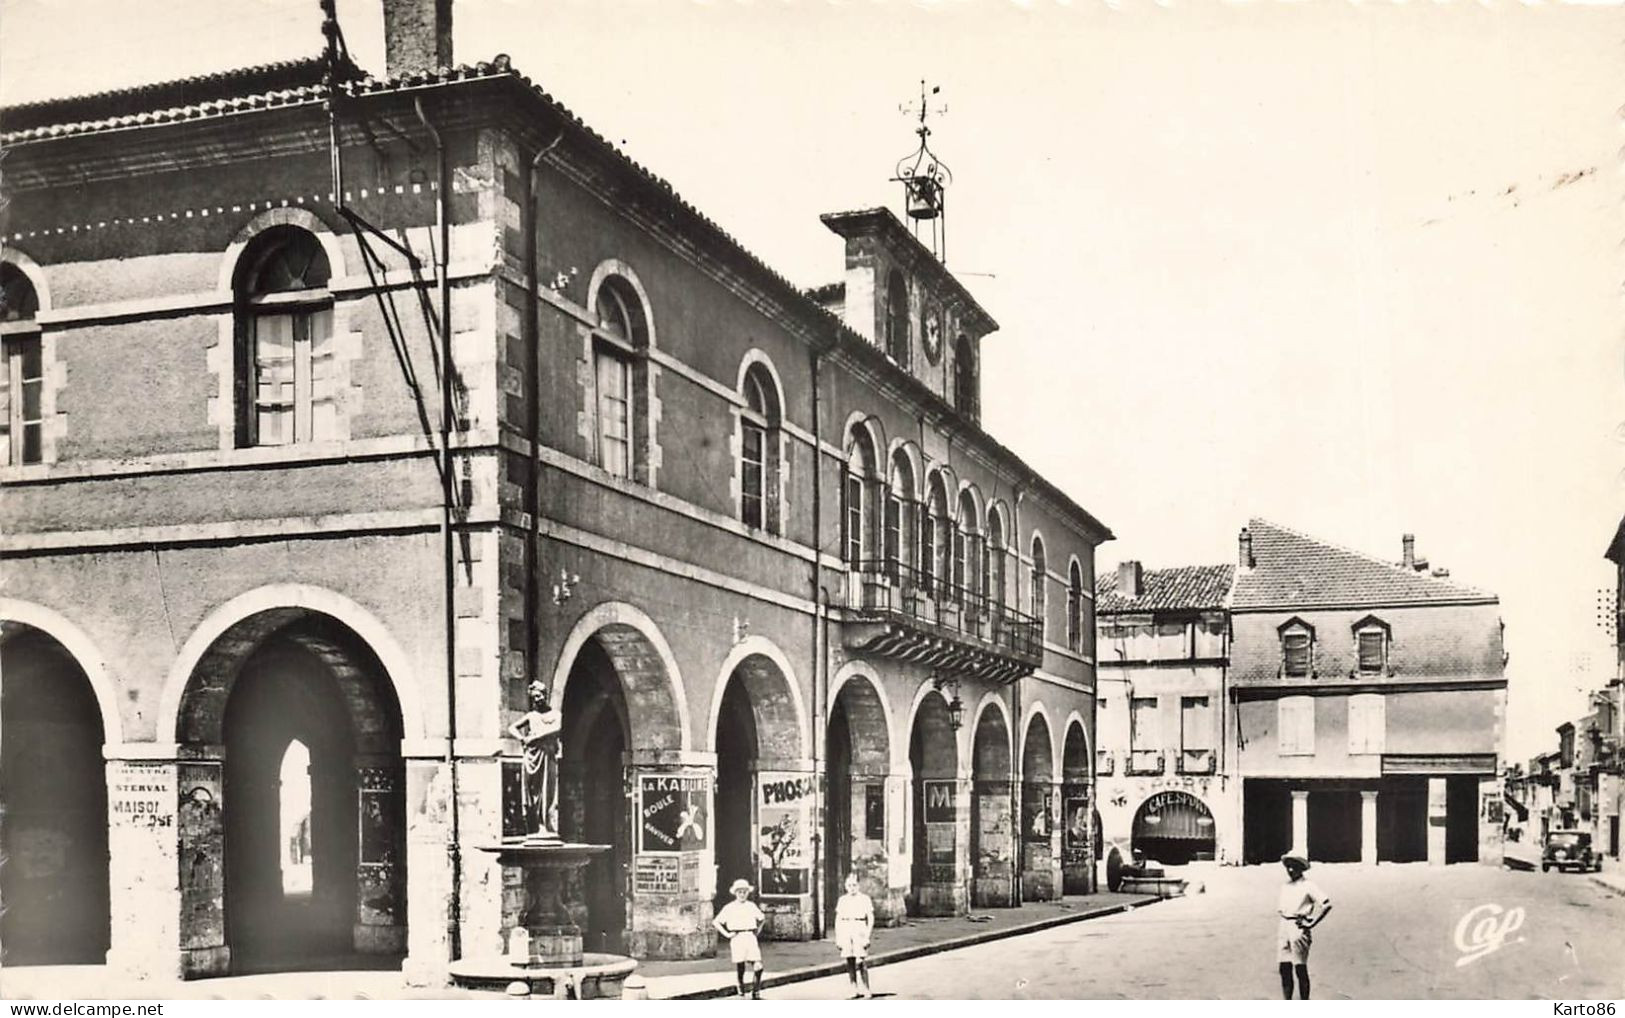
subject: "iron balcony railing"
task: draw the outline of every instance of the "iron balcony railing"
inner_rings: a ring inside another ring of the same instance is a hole
[[[1043,636],[1039,620],[968,587],[922,571],[913,566],[891,559],[861,560],[856,577],[856,597],[853,607],[861,612],[900,615],[918,623],[930,625],[979,640],[1011,655],[1042,660]]]

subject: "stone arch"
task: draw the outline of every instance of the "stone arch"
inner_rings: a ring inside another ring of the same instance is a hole
[[[160,743],[180,743],[184,721],[217,729],[222,717],[183,716],[192,679],[207,656],[215,666],[206,670],[221,675],[231,675],[265,636],[307,613],[329,616],[350,630],[378,660],[384,679],[390,686],[399,709],[404,740],[428,738],[421,691],[409,659],[386,626],[369,611],[348,598],[324,588],[300,584],[278,584],[257,588],[234,597],[204,618],[185,641],[172,664],[160,700],[156,738]],[[310,648],[326,661],[334,656],[334,647]],[[214,697],[218,710],[223,711],[225,697]],[[198,704],[206,712],[211,708]]]
[[[874,458],[876,472],[883,475],[889,470],[889,461],[883,461],[884,451],[888,449],[883,426],[876,416],[860,411],[852,411],[847,417],[841,432],[842,453],[849,463],[852,450],[850,438],[855,430],[859,430],[867,436]]]
[[[971,734],[965,747],[967,754],[964,770],[974,775],[976,771],[976,735],[982,728],[984,720],[991,711],[1004,734],[1003,753],[1005,764],[1005,777],[1009,775],[1015,749],[1014,736],[1008,705],[992,690],[985,692],[973,713],[973,722],[966,728]]]
[[[879,735],[881,743],[877,750],[872,741],[854,739],[854,765],[867,773],[887,773],[897,768],[896,749],[892,713],[881,682],[867,663],[854,661],[846,664],[837,672],[829,693],[832,717],[835,704],[841,703],[841,696],[847,693],[846,710],[855,734]]]
[[[753,347],[746,352],[741,359],[736,378],[735,393],[744,392],[746,377],[753,366],[760,365],[772,381],[775,391],[775,396],[781,417],[785,406],[783,381],[781,376],[771,359],[764,351]]]
[[[897,438],[892,440],[887,452],[888,482],[895,473],[895,465],[900,458],[907,461],[912,477],[913,490],[909,493],[912,499],[919,500],[923,497],[925,471],[923,457],[918,446],[914,441],[904,438]]]
[[[52,307],[48,278],[40,265],[30,256],[16,247],[6,244],[0,246],[0,261],[12,264],[27,278],[34,290],[39,312],[43,313]]]
[[[595,268],[590,278],[584,306],[590,314],[595,313],[599,290],[610,277],[620,278],[634,293],[641,307],[647,349],[658,349],[656,322],[652,310],[652,304],[647,291],[636,273],[628,263],[611,257],[599,263]]]
[[[1089,780],[1094,770],[1093,753],[1087,729],[1078,711],[1074,710],[1067,715],[1062,746],[1061,769],[1063,780],[1070,782],[1084,782]]]
[[[927,717],[933,729],[945,729],[953,747],[953,776],[957,778],[966,775],[964,764],[969,743],[964,729],[955,730],[948,726],[948,700],[929,683],[922,683],[917,689],[909,709],[907,734],[910,741],[916,729]],[[900,750],[906,754],[909,745],[908,741],[898,740],[904,743]]]
[[[734,674],[739,672],[757,716],[759,736],[766,733],[765,743],[780,751],[759,755],[789,759],[808,758],[806,741],[808,729],[803,701],[794,669],[786,655],[769,638],[751,635],[732,649],[719,670],[713,692],[706,747],[714,753],[724,698]]]
[[[307,209],[296,207],[269,209],[255,216],[236,234],[224,253],[219,271],[217,287],[221,292],[231,292],[242,255],[255,238],[266,231],[278,226],[289,226],[305,230],[314,236],[323,249],[328,259],[331,279],[338,279],[347,275],[342,246],[338,236],[318,217]]]
[[[11,598],[0,598],[0,642],[9,637],[12,624],[30,627],[44,633],[60,644],[79,666],[89,682],[101,715],[105,744],[111,748],[124,742],[122,718],[118,707],[117,684],[108,671],[105,660],[96,644],[81,628],[55,610],[36,604]]]
[[[603,602],[582,613],[561,646],[549,688],[554,701],[560,703],[577,657],[586,641],[596,638],[610,659],[621,682],[628,709],[631,745],[640,750],[673,750],[689,748],[691,727],[689,712],[680,671],[671,648],[651,618],[635,606],[622,602]]]
[[[974,518],[971,522],[970,531],[980,534],[986,533],[986,503],[975,481],[963,480],[959,484],[955,500],[956,506],[964,502],[968,494]]]
[[[1023,780],[1059,781],[1059,768],[1056,757],[1054,727],[1048,712],[1041,700],[1034,699],[1024,708],[1021,738],[1022,742]],[[1028,772],[1027,766],[1033,755],[1030,751],[1035,734],[1041,735],[1047,745],[1042,758],[1048,770],[1042,775],[1034,775]],[[1041,729],[1036,733],[1034,725],[1042,725]]]

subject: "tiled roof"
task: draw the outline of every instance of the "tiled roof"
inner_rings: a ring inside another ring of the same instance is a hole
[[[1142,594],[1138,597],[1128,597],[1118,592],[1118,573],[1114,570],[1098,577],[1096,589],[1096,614],[1101,614],[1210,609],[1222,608],[1227,605],[1236,567],[1228,565],[1209,565],[1142,570]]]
[[[810,288],[805,291],[808,297],[819,304],[824,305],[844,299],[845,293],[845,282],[837,281]]]
[[[0,108],[0,146],[131,128],[206,119],[251,110],[325,102],[321,58],[260,66],[73,98]],[[759,258],[722,227],[680,196],[672,185],[624,153],[547,92],[507,64],[481,63],[379,80],[346,63],[344,72],[358,75],[345,81],[343,92],[357,96],[418,89],[434,85],[502,79],[514,80],[613,159],[631,170],[700,225],[738,253],[750,267],[772,281],[796,305],[830,327],[835,335],[859,348],[872,348],[868,341],[845,326],[838,317]],[[1106,541],[1114,536],[1106,526],[1053,483],[1032,473],[1020,457],[978,427],[983,440],[1030,475],[1030,480],[1066,510],[1086,521]],[[922,383],[910,378],[924,398],[946,402]]]
[[[1392,606],[1495,601],[1495,595],[1317,539],[1256,517],[1248,523],[1255,567],[1238,570],[1232,604],[1234,609],[1333,606]]]

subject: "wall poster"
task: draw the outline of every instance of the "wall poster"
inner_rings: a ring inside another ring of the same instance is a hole
[[[705,774],[641,774],[638,780],[639,832],[637,850],[641,853],[678,853],[704,850],[710,842],[711,808],[711,777]]]
[[[1038,843],[1048,843],[1051,837],[1052,825],[1053,791],[1049,785],[1028,784],[1023,790],[1023,798],[1022,837],[1024,841]]]
[[[804,773],[761,772],[758,777],[757,824],[758,836],[759,892],[765,897],[799,896],[810,892],[811,836],[817,789],[816,778]]]
[[[885,785],[881,783],[870,783],[865,786],[864,837],[873,840],[885,840]]]
[[[1089,841],[1091,829],[1092,813],[1089,797],[1085,794],[1070,794],[1065,801],[1063,848],[1063,864],[1068,866],[1087,865],[1091,860]]]
[[[924,817],[927,824],[942,823],[951,824],[957,821],[957,807],[956,802],[957,780],[932,780],[928,779],[923,781]]]

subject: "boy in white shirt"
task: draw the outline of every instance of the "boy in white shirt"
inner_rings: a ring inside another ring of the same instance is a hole
[[[729,888],[735,899],[723,907],[714,918],[713,925],[730,945],[732,959],[735,964],[739,997],[745,995],[745,973],[748,966],[754,969],[753,999],[760,999],[763,975],[763,966],[758,934],[765,921],[765,916],[758,906],[748,899],[753,886],[743,878],[734,881]]]
[[[1281,888],[1278,897],[1278,914],[1280,918],[1277,935],[1279,970],[1284,999],[1292,999],[1294,971],[1297,978],[1300,999],[1310,1000],[1310,980],[1307,964],[1311,943],[1311,930],[1325,918],[1331,907],[1329,897],[1314,883],[1304,878],[1310,864],[1304,856],[1292,852],[1280,858],[1289,879]]]
[[[874,923],[874,912],[871,897],[861,892],[858,876],[854,873],[848,875],[845,882],[845,893],[838,900],[835,912],[835,942],[845,960],[854,999],[872,997],[867,966],[867,953]],[[862,991],[858,990],[858,980],[860,973],[862,978]]]

